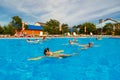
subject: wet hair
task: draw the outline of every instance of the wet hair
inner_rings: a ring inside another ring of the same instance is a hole
[[[45,48],[44,51],[44,55],[46,55],[46,52],[49,51],[49,48]]]
[[[90,48],[93,44],[91,41],[89,44],[89,46]]]
[[[92,44],[92,42],[89,42],[89,44]]]

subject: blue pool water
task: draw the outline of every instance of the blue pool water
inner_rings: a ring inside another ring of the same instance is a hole
[[[50,38],[52,39],[48,39],[37,44],[28,43],[27,44],[26,39],[0,39],[0,80],[120,80],[120,39],[116,38],[104,38],[101,40],[97,40],[94,38],[77,38],[78,42],[78,43],[85,44],[89,43],[91,40],[94,44],[94,46],[90,48],[85,50],[81,50],[81,46],[69,45],[68,41],[74,39],[72,38]],[[26,59],[41,56],[43,56],[43,51],[45,47],[49,47],[51,51],[64,50],[64,54],[65,52],[67,54],[78,53],[78,55],[62,59],[54,58],[44,58],[39,60],[33,61],[29,61]]]

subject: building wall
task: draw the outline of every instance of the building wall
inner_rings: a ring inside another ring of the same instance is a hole
[[[40,32],[43,32],[39,30],[24,30],[23,33],[30,35],[40,35]]]
[[[40,26],[42,25],[40,23],[36,23],[33,25]]]

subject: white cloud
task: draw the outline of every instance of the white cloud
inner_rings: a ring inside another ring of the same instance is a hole
[[[90,20],[94,20],[92,19],[96,18],[111,14],[112,13],[119,12],[120,10],[120,4],[119,6],[120,1],[116,0],[117,1],[111,0],[70,0],[72,1],[68,0],[19,0],[21,1],[17,0],[11,0],[13,1],[7,0],[1,0],[4,2],[1,5],[1,6],[9,8],[9,9],[23,13],[22,15],[27,15],[31,17],[32,17],[31,20],[32,22],[32,18],[36,19],[36,21],[41,21],[45,22],[49,20],[50,18],[59,20],[59,21],[63,23],[67,23],[73,25],[71,24],[76,24],[82,22],[84,22]]]

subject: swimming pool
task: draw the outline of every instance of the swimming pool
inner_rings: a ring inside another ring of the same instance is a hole
[[[118,38],[104,38],[101,40],[97,40],[94,38],[77,38],[78,42],[78,43],[85,44],[89,43],[91,40],[94,44],[94,46],[85,50],[81,50],[81,46],[69,45],[68,41],[71,40],[73,40],[73,38],[54,38],[48,39],[37,44],[29,43],[27,43],[25,38],[23,39],[0,39],[0,80],[119,80],[120,74],[120,51],[119,53],[120,47],[120,39]],[[43,56],[43,51],[46,47],[50,48],[51,51],[64,50],[64,53],[68,54],[77,53],[78,53],[78,55],[62,59],[54,58],[44,58],[39,60],[33,61],[28,61],[27,59],[39,56]]]

